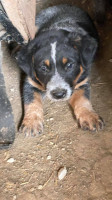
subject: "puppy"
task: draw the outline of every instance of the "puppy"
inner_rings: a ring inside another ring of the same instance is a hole
[[[38,30],[35,39],[21,49],[16,58],[20,67],[27,75],[23,88],[24,104],[24,117],[21,128],[24,133],[29,136],[30,135],[35,136],[43,131],[43,111],[42,100],[45,95],[50,99],[54,101],[62,101],[69,100],[69,103],[73,109],[75,115],[77,120],[80,127],[85,130],[96,131],[102,129],[104,125],[102,118],[97,115],[92,106],[90,100],[90,93],[89,76],[92,62],[93,62],[98,46],[98,35],[94,25],[87,13],[79,8],[73,6],[65,5],[60,5],[58,6],[50,7],[39,13],[36,19],[36,23]]]

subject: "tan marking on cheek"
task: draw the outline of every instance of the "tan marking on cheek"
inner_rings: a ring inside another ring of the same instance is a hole
[[[88,78],[88,77],[75,86],[75,89],[77,89],[81,86],[87,83],[89,79]]]
[[[44,85],[41,85],[35,82],[29,77],[28,76],[28,81],[32,86],[37,88],[43,91],[45,91],[45,89]],[[35,78],[39,81],[40,83],[39,79]]]
[[[74,83],[75,85],[81,76],[83,72],[83,68],[84,67],[80,66],[80,71],[75,80],[74,79]]]
[[[37,83],[39,89],[43,90],[44,92],[45,90],[45,86],[39,79],[36,75],[36,73],[34,71],[34,75],[36,79],[41,85],[40,85]]]
[[[48,59],[43,62],[49,67],[50,65],[50,61]]]
[[[64,57],[63,57],[62,61],[64,65],[65,64],[68,62],[68,59]]]

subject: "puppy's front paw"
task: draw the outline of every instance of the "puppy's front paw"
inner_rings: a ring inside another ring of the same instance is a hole
[[[104,128],[104,124],[103,119],[99,116],[93,111],[90,111],[86,109],[84,110],[80,113],[80,114],[77,119],[78,119],[78,121],[79,127],[80,127],[84,130],[85,130],[95,131],[93,132],[101,130]]]
[[[31,116],[25,116],[23,120],[22,124],[20,128],[20,132],[25,133],[23,134],[27,137],[31,136],[30,137],[32,136],[33,137],[38,135],[42,133],[43,131],[43,119],[35,115]]]

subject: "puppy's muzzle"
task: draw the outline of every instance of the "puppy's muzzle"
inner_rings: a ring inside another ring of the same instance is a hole
[[[67,91],[68,90],[57,88],[56,89],[51,91],[51,94],[54,99],[62,99],[66,97]]]

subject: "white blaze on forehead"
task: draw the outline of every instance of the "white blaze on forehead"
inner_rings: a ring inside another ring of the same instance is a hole
[[[55,101],[57,99],[53,99],[52,94],[51,94],[53,90],[58,89],[56,88],[65,89],[67,92],[66,97],[60,100],[65,100],[69,99],[70,95],[71,95],[72,91],[68,83],[66,82],[65,81],[60,75],[57,70],[56,65],[56,46],[57,42],[53,42],[55,43],[51,43],[51,57],[55,65],[55,71],[54,75],[48,83],[46,87],[47,89],[47,94],[46,92],[47,97]]]
[[[55,43],[51,43],[51,57],[56,67],[56,43],[58,42],[53,42]]]
[[[56,100],[54,99],[53,99],[52,94],[51,94],[53,90],[56,90],[57,88],[64,89],[68,92],[67,93],[65,97],[65,98],[59,100],[65,100],[69,99],[70,95],[71,97],[72,90],[67,82],[65,82],[65,81],[60,75],[57,71],[58,70],[56,70],[54,75],[48,83],[46,89],[47,87],[47,93],[46,94],[49,99]]]

